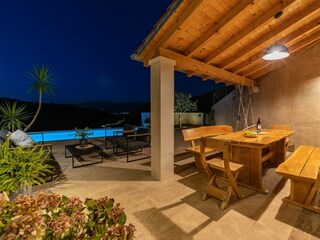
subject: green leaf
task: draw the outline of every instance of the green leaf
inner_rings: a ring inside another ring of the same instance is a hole
[[[94,208],[95,204],[94,200],[89,198],[87,198],[84,203],[89,209],[92,208]]]
[[[63,203],[67,203],[69,199],[68,198],[67,196],[63,195],[61,199]]]
[[[97,224],[93,221],[89,221],[88,224],[89,227],[91,228],[95,226]]]
[[[126,214],[123,212],[122,212],[119,217],[118,222],[120,225],[124,225],[126,222]]]

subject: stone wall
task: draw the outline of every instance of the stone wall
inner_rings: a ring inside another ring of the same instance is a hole
[[[253,94],[253,110],[255,118],[260,117],[263,128],[267,128],[271,124],[290,124],[295,133],[290,139],[290,144],[294,144],[296,148],[302,144],[312,145],[316,145],[320,146],[320,77],[320,43],[295,58],[287,64],[273,71],[259,79],[259,93]],[[234,109],[235,99],[231,94],[215,106],[215,114],[216,124],[227,124],[234,125],[235,116],[230,116]]]

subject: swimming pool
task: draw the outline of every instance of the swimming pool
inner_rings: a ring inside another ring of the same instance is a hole
[[[60,130],[58,131],[53,131],[33,132],[28,132],[28,135],[32,137],[36,142],[45,142],[52,141],[67,140],[80,139],[80,137],[74,137],[75,131],[76,130]],[[122,128],[106,128],[108,129],[102,128],[98,128],[96,129],[90,129],[89,132],[93,132],[93,135],[90,135],[89,138],[98,138],[108,136],[113,136],[115,131],[120,131],[124,129]]]

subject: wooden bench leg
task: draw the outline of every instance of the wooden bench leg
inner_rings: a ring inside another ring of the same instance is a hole
[[[310,205],[319,187],[320,181],[319,175],[317,180],[310,191],[310,192],[306,201],[305,200],[305,205]]]
[[[289,203],[315,212],[320,213],[320,206],[313,205],[311,204],[313,199],[316,194],[320,184],[320,178],[318,177],[317,181],[309,188],[305,187],[307,186],[300,182],[297,182],[291,179],[291,185],[290,196],[283,199],[282,200]],[[298,191],[302,189],[306,190],[304,191]],[[298,189],[297,191],[295,190]]]

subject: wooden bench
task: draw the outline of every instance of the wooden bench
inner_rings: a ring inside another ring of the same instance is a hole
[[[320,165],[320,147],[301,145],[286,161],[280,164],[276,170],[276,172],[286,178],[291,179],[291,184],[290,193],[289,197],[284,198],[283,201],[320,213],[320,206],[313,203],[318,201],[313,201],[316,195],[317,191],[319,187],[320,179],[319,169]]]
[[[190,142],[191,146],[191,147],[186,148],[185,150],[195,155],[194,156],[194,157],[197,169],[201,171],[204,171],[204,167],[202,165],[200,158],[201,153],[200,148],[200,141],[201,137],[212,136],[224,134],[228,133],[233,132],[232,126],[226,125],[217,125],[215,126],[204,126],[182,130],[183,140],[187,142]],[[212,153],[216,151],[216,150],[208,148],[206,148],[205,151],[206,154]]]

